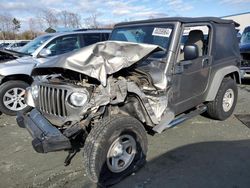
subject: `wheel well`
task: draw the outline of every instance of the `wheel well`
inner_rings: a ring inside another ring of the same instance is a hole
[[[6,81],[17,80],[15,81],[19,80],[23,81],[29,84],[31,84],[33,82],[33,78],[31,76],[23,74],[20,74],[16,75],[10,75],[3,78],[1,83],[8,82]]]
[[[230,77],[236,81],[236,83],[240,84],[241,82],[240,76],[238,72],[236,71],[231,73],[230,73],[225,76],[226,77]]]
[[[140,96],[134,93],[128,93],[128,95],[125,102],[120,104],[117,106],[110,106],[110,112],[114,114],[125,114],[135,118],[145,125],[152,127],[154,126],[154,125],[142,101],[141,100]]]

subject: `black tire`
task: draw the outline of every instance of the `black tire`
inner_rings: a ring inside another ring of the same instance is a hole
[[[98,124],[93,128],[87,138],[83,149],[84,165],[86,172],[88,176],[93,182],[98,183],[103,186],[113,185],[117,183],[124,178],[140,168],[144,165],[146,161],[147,145],[147,137],[146,132],[142,124],[136,119],[132,117],[128,116],[121,115],[117,115],[110,118],[105,118]],[[122,136],[129,135],[133,137],[135,141],[136,145],[136,152],[134,156],[133,160],[127,168],[120,172],[115,173],[111,171],[108,165],[107,155],[110,150],[112,143],[113,143]]]
[[[19,106],[20,108],[20,110],[11,110],[10,107],[8,108],[9,107],[4,104],[4,101],[8,100],[3,96],[10,90],[16,88],[26,89],[29,85],[29,84],[23,81],[8,81],[0,85],[0,111],[8,115],[15,116],[18,111],[20,111],[25,112],[30,110],[32,108],[28,106],[27,106],[21,109],[21,106],[18,104],[16,109],[18,109]],[[23,99],[24,95],[21,100],[20,98],[20,101],[23,101],[24,97]],[[20,90],[19,91],[20,93]]]
[[[212,118],[218,120],[224,120],[231,116],[235,108],[237,100],[238,95],[238,91],[236,83],[232,78],[228,77],[227,77],[225,78],[224,78],[218,91],[216,96],[215,100],[208,103],[207,106],[208,107],[207,111],[207,115]],[[226,111],[223,108],[223,100],[225,93],[230,89],[232,90],[234,95],[234,99],[231,107],[230,110]]]

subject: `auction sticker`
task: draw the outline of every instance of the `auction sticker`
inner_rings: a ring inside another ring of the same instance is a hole
[[[169,37],[171,35],[172,29],[166,28],[154,28],[152,35],[154,36]]]

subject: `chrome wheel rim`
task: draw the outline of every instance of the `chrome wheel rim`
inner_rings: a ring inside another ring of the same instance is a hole
[[[232,89],[228,89],[225,93],[223,99],[223,109],[226,113],[227,112],[232,108],[234,101],[234,91]]]
[[[24,102],[25,90],[26,89],[20,88],[13,88],[11,89],[10,89],[4,94],[3,98],[3,102],[6,108],[13,111],[18,111],[22,110],[26,107],[27,107],[26,103]]]
[[[121,172],[128,168],[134,159],[136,152],[136,142],[134,138],[132,136],[128,135],[123,135],[119,137],[111,144],[111,145],[108,151],[107,156],[107,165],[110,171],[117,173]]]

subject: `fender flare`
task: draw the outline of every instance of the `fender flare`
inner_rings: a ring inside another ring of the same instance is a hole
[[[214,76],[209,87],[209,89],[206,96],[205,101],[212,101],[214,100],[216,96],[222,81],[226,75],[230,74],[231,73],[238,73],[234,75],[238,77],[239,78],[234,77],[234,79],[238,79],[239,81],[241,80],[240,75],[241,75],[240,72],[239,68],[236,66],[227,66],[229,67],[225,67],[218,70],[217,71]]]
[[[27,74],[12,74],[14,75],[10,74],[12,75],[2,76],[0,74],[0,85],[8,81],[14,80],[18,80],[28,82],[26,83],[30,84],[34,81],[33,80],[32,76],[31,76]]]

